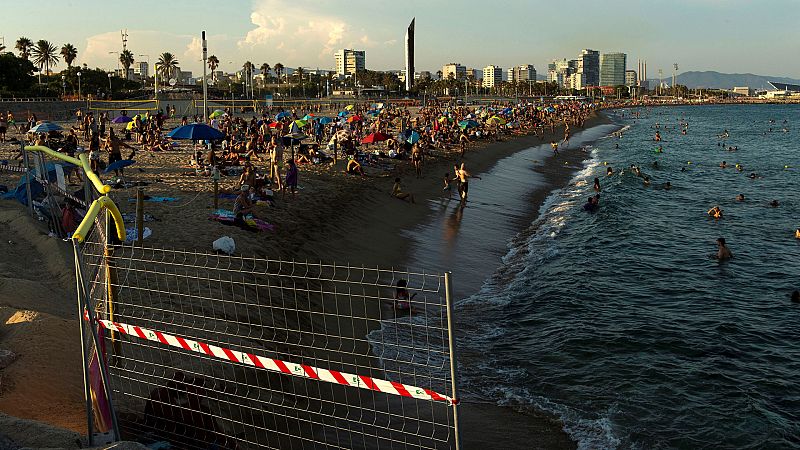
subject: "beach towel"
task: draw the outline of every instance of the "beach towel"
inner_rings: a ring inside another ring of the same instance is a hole
[[[216,221],[226,225],[234,225],[235,216],[233,211],[221,209],[213,211],[209,217],[209,220]],[[245,223],[249,226],[260,231],[274,231],[274,225],[260,219],[254,218],[248,215],[245,219]]]
[[[137,240],[137,232],[136,228],[126,228],[126,242],[133,242]],[[152,234],[152,230],[148,227],[144,227],[143,232],[143,239],[149,238]]]

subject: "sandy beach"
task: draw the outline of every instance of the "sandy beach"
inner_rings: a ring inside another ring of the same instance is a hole
[[[335,165],[300,166],[299,194],[277,195],[275,207],[256,206],[255,215],[274,225],[274,231],[253,233],[212,221],[208,217],[213,208],[212,185],[207,178],[196,177],[188,166],[192,148],[184,143],[176,152],[138,153],[136,164],[125,171],[127,181],[143,182],[146,195],[178,198],[174,202],[145,203],[145,212],[156,220],[144,224],[154,232],[144,245],[204,251],[211,251],[211,242],[224,234],[235,239],[238,254],[264,257],[399,267],[407,266],[411,247],[404,233],[432,216],[428,203],[441,197],[442,173],[451,172],[454,163],[460,161],[456,153],[436,154],[426,159],[422,178],[417,179],[409,161],[392,161],[392,170],[367,169],[368,178],[345,174],[342,160]],[[0,217],[0,229],[6,237],[0,243],[0,251],[7,256],[1,262],[4,275],[0,284],[0,306],[5,322],[0,339],[0,347],[12,350],[19,358],[3,371],[0,409],[9,415],[41,421],[85,434],[71,254],[68,244],[47,236],[46,227],[27,217],[27,211],[16,202],[3,201]],[[464,403],[461,407],[463,448],[480,448],[500,442],[520,444],[535,435],[541,448],[574,448],[574,444],[562,430],[560,422],[549,415],[521,416],[508,409],[481,403]],[[480,142],[471,146],[463,160],[472,174],[481,175],[501,158],[550,141],[551,135],[506,137],[500,142]],[[580,149],[572,148],[562,151],[562,159],[548,158],[536,169],[548,182],[531,195],[530,218],[553,189],[566,183],[577,169],[563,166],[563,159],[581,161]],[[111,195],[123,213],[134,213],[135,188],[115,189]],[[416,205],[389,196],[395,176],[401,177],[404,189],[415,195]],[[222,177],[220,188],[235,191],[238,177]],[[13,185],[19,174],[0,173],[0,184]],[[607,121],[602,115],[594,115],[585,123],[585,129]],[[521,424],[513,429],[486,426],[487,419],[499,424],[512,422]],[[12,158],[16,147],[5,143],[0,159]],[[233,209],[233,199],[220,199],[219,208]],[[445,270],[449,268],[426,267],[431,270]],[[557,127],[553,139],[562,134]],[[257,167],[264,168],[264,162],[256,162]],[[28,260],[36,264],[18,264]]]

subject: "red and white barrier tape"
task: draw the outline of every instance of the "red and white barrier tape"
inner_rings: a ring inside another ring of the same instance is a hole
[[[14,172],[23,173],[27,172],[27,169],[23,167],[19,167],[10,165],[2,164],[4,165],[0,165],[0,171],[7,171]]]
[[[127,324],[98,319],[97,321],[103,328],[134,337],[160,343],[166,345],[232,362],[251,366],[261,369],[347,386],[377,391],[385,393],[424,400],[438,401],[445,402],[449,405],[456,405],[458,401],[449,397],[428,389],[408,385],[396,382],[320,368],[279,360],[244,352],[229,349],[144,328]]]

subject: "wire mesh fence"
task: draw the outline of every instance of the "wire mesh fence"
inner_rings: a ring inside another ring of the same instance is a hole
[[[150,442],[167,441],[180,448],[269,448],[292,449],[321,448],[456,448],[456,415],[445,275],[248,257],[124,245],[105,245],[102,230],[97,230],[82,248],[83,270],[89,275],[91,298],[101,327],[116,411],[122,438]]]

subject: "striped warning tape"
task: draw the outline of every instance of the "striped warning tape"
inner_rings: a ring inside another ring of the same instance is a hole
[[[6,171],[23,173],[27,172],[27,169],[23,167],[14,166],[5,164],[1,165],[0,166],[0,171]]]
[[[458,404],[457,400],[432,390],[366,376],[352,374],[274,359],[249,353],[237,351],[141,327],[100,319],[96,319],[101,327],[127,335],[181,349],[236,363],[252,366],[261,369],[347,386],[354,387],[423,400],[440,401],[452,406]],[[88,314],[84,318],[88,320]]]

